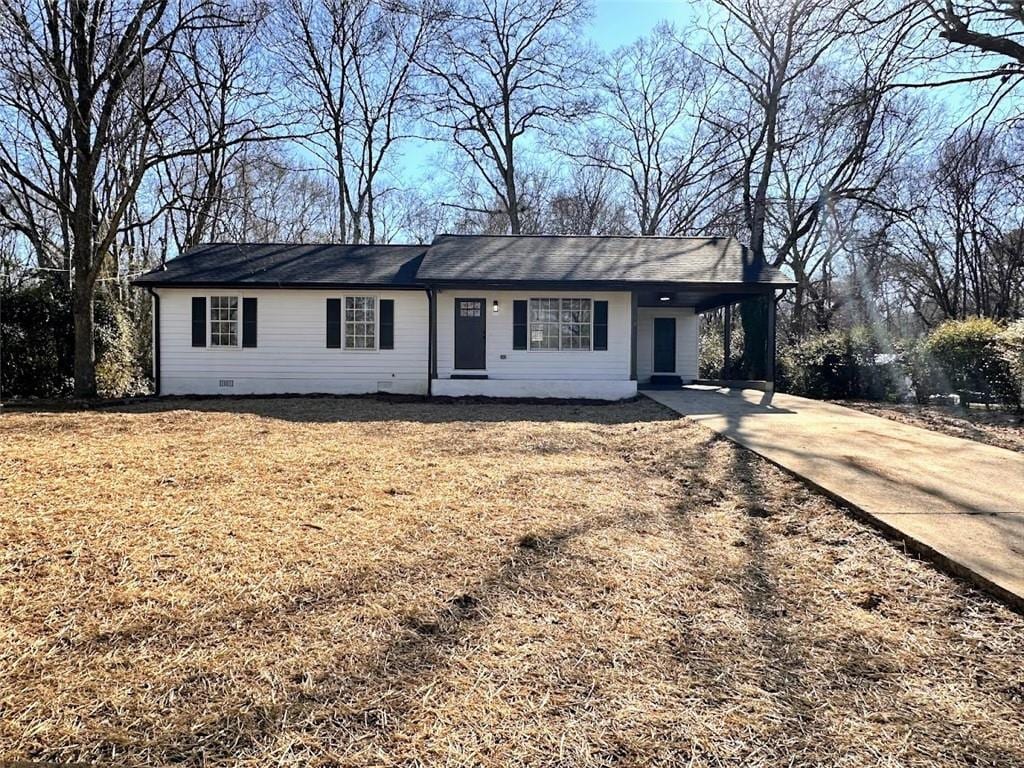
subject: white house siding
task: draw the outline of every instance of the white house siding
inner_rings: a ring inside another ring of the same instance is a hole
[[[698,378],[698,317],[692,308],[678,307],[639,307],[638,311],[637,358],[637,379],[642,383],[649,381],[653,372],[654,318],[665,317],[676,317],[676,367],[674,374],[680,376],[684,381]],[[671,374],[672,372],[658,372]]]
[[[470,288],[462,290],[444,290],[437,295],[437,375],[442,380],[461,372],[454,369],[454,299],[459,298],[483,298],[485,302],[486,324],[486,369],[482,371],[465,371],[470,374],[485,374],[492,380],[601,381],[630,381],[630,294],[625,292],[531,291],[489,291]],[[513,350],[513,301],[531,298],[585,298],[608,301],[608,349],[603,351],[585,350],[560,351],[556,350]],[[497,299],[500,311],[493,313],[493,303]]]
[[[167,394],[236,394],[317,393],[350,394],[384,392],[427,394],[429,305],[424,291],[350,290],[255,290],[160,288],[161,393]],[[394,349],[366,351],[326,348],[326,298],[342,298],[346,295],[367,296],[394,300]],[[191,297],[206,296],[208,313],[210,296],[238,296],[258,299],[257,348],[191,347]]]

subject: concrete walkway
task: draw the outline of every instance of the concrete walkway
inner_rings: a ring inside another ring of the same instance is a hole
[[[692,386],[680,390],[643,392],[649,397],[706,426],[788,470],[829,495],[845,503],[931,559],[1003,598],[1019,611],[1024,611],[1024,454],[918,428],[832,404],[788,395]]]

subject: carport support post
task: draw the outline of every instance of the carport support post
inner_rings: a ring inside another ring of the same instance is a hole
[[[773,392],[775,385],[776,353],[776,321],[777,305],[774,290],[766,296],[767,305],[767,337],[765,369],[766,373],[767,391]]]
[[[726,305],[724,308],[724,322],[723,345],[724,350],[722,368],[720,374],[722,379],[729,379],[729,365],[731,356],[732,338],[732,305]]]

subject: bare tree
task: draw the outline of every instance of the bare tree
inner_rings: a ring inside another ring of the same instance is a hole
[[[943,0],[936,2],[929,0],[927,5],[939,28],[939,36],[953,44],[1006,59],[994,68],[990,76],[1014,78],[1018,84],[1024,77],[1024,45],[1019,39],[1024,31],[1024,5],[1018,2],[1001,2],[997,0]]]
[[[873,163],[888,141],[883,130],[894,94],[890,86],[902,69],[898,43],[904,31],[897,16],[880,25],[866,20],[863,5],[855,0],[836,3],[819,0],[800,0],[782,5],[764,0],[715,0],[727,15],[722,26],[712,33],[712,53],[706,60],[732,85],[715,120],[728,133],[735,148],[734,174],[740,194],[741,211],[752,259],[778,266],[788,263],[798,244],[820,227],[827,210],[845,200],[871,201],[879,177]],[[742,308],[745,345],[743,365],[748,375],[761,377],[766,336],[764,308],[748,301]],[[789,208],[782,216],[778,210],[780,200]]]
[[[423,54],[437,20],[431,0],[418,5],[368,0],[288,0],[281,12],[279,50],[280,60],[291,76],[291,84],[312,128],[308,143],[330,170],[338,189],[338,235],[341,240],[376,242],[379,200],[390,190],[381,185],[395,143],[407,136],[406,125],[414,110],[417,69],[414,64]]]
[[[722,173],[723,137],[707,119],[714,88],[705,77],[707,65],[688,51],[685,43],[673,27],[663,22],[648,36],[614,52],[609,59],[606,73],[600,80],[601,103],[597,115],[583,137],[573,136],[567,154],[589,165],[611,169],[626,181],[639,231],[643,235],[694,233],[713,211],[730,179]]]
[[[174,81],[173,67],[179,41],[188,30],[210,29],[233,23],[222,6],[208,0],[172,4],[166,0],[143,0],[131,3],[78,0],[40,3],[15,0],[0,0],[0,200],[0,218],[27,239],[40,259],[61,263],[71,275],[75,346],[75,393],[80,396],[95,395],[94,299],[97,282],[115,244],[126,226],[140,187],[151,170],[173,158],[204,153],[219,141],[205,136],[181,136],[172,117],[185,85]]]
[[[931,167],[916,177],[916,186],[907,188],[919,201],[915,214],[902,220],[894,247],[899,255],[899,282],[902,294],[924,325],[930,326],[944,319],[980,315],[1004,319],[1024,314],[1024,165],[1020,160],[1020,142],[991,128],[950,138],[942,147]]]
[[[970,86],[970,98],[963,98],[959,128],[974,123],[987,124],[994,118],[1020,119],[1020,106],[1009,99],[1024,81],[1024,6],[1015,0],[916,0],[915,2],[895,4],[895,13],[904,20],[905,39],[901,45],[900,56],[915,63],[902,87],[928,89],[953,85]],[[872,6],[880,19],[885,19],[885,5]],[[936,44],[933,36],[940,38],[947,44]],[[1009,105],[1010,112],[1002,112],[1003,105]]]
[[[229,225],[228,213],[231,208],[225,186],[228,174],[237,170],[239,159],[249,155],[248,142],[238,138],[269,139],[277,126],[271,126],[264,115],[257,124],[247,116],[261,110],[271,99],[267,62],[260,43],[267,10],[261,3],[239,6],[236,11],[236,23],[211,29],[194,28],[183,31],[178,44],[181,55],[173,59],[174,78],[188,94],[170,117],[179,123],[182,134],[208,137],[209,151],[176,158],[157,168],[156,198],[161,202],[157,214],[167,213],[165,223],[177,249],[183,251],[202,241],[218,239]]]
[[[621,235],[635,232],[631,225],[628,209],[611,170],[607,168],[582,166],[573,170],[568,179],[557,187],[546,206],[545,222],[542,231],[546,233],[573,235]]]
[[[581,88],[587,77],[589,52],[578,43],[578,31],[590,8],[585,0],[461,0],[447,13],[436,51],[421,64],[439,86],[434,96],[436,107],[428,119],[452,139],[483,181],[488,193],[477,204],[457,203],[471,213],[498,214],[507,219],[507,230],[516,235],[522,231],[521,177],[517,168],[523,143],[531,133],[550,131],[588,112],[589,102]]]
[[[336,218],[336,200],[333,189],[333,180],[321,172],[302,167],[286,150],[286,145],[248,144],[235,154],[223,177],[220,203],[223,213],[219,231],[226,240],[234,242],[327,242],[333,240]]]

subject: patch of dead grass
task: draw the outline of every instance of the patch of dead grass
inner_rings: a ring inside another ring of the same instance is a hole
[[[452,765],[1008,765],[1024,763],[1024,619],[914,559],[770,465],[647,401],[611,406],[407,404],[362,400],[302,399],[171,403],[89,413],[17,414],[0,417],[0,609],[0,758],[152,764]]]
[[[966,409],[955,406],[927,405],[850,400],[835,402],[882,417],[946,434],[1024,453],[1024,419],[1011,409],[995,407],[991,409],[977,407]]]

